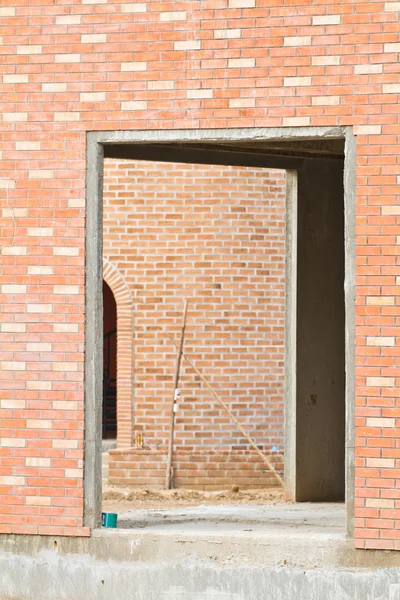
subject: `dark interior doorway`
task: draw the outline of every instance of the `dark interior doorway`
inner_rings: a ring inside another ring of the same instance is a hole
[[[344,501],[345,497],[345,292],[344,288],[345,268],[343,160],[316,160],[305,162],[298,172],[297,270],[297,324],[296,397],[296,501]]]
[[[110,288],[104,280],[103,283],[103,401],[102,424],[102,435],[103,439],[116,439],[117,431],[117,314],[115,298]]]

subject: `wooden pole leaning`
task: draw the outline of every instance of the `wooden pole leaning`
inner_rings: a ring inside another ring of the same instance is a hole
[[[203,382],[207,388],[228,414],[238,429],[267,466],[282,487],[284,487],[284,481],[275,468],[267,456],[260,450],[252,439],[243,428],[226,404],[220,397],[212,387],[207,380],[187,355],[183,351],[183,347],[182,338],[179,347],[179,355],[184,358]],[[176,341],[164,331],[164,333],[177,349],[178,347]]]
[[[229,415],[239,430],[263,461],[268,467],[283,488],[284,482],[283,480],[271,462],[265,454],[259,449],[255,443],[243,428],[226,404],[219,396],[201,373],[194,364],[188,357],[188,356],[182,353],[183,357],[188,363],[204,383],[208,389]]]
[[[174,340],[174,345],[178,348],[178,352],[176,360],[173,396],[171,404],[169,441],[167,461],[166,476],[165,489],[167,490],[171,489],[172,477],[172,464],[174,440],[175,420],[175,414],[177,407],[177,402],[179,390],[178,390],[180,371],[181,363],[183,354],[183,350],[188,304],[188,300],[184,300],[184,305],[183,317],[179,347],[177,346]]]

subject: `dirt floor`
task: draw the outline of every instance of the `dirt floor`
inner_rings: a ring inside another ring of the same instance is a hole
[[[235,487],[231,490],[215,492],[194,491],[181,489],[177,490],[157,490],[137,489],[137,490],[108,487],[103,490],[103,511],[121,513],[127,511],[149,509],[160,509],[206,505],[231,505],[246,504],[269,505],[283,502],[283,490],[272,488],[262,490],[241,490]]]

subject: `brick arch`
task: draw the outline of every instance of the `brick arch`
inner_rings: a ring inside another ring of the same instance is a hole
[[[128,447],[132,445],[133,427],[133,302],[129,288],[118,269],[111,262],[103,258],[103,278],[113,293],[115,299],[117,311],[117,447]]]

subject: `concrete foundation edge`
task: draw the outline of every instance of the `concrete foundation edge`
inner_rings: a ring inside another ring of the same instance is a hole
[[[400,599],[399,588],[400,569],[355,570],[335,569],[315,569],[286,566],[266,567],[261,566],[218,564],[210,546],[209,559],[203,562],[193,556],[176,562],[165,561],[142,562],[138,560],[131,562],[102,561],[93,559],[88,555],[62,557],[50,550],[42,552],[36,556],[0,554],[0,596],[2,600],[107,600],[116,598],[124,600],[280,600],[292,598],[298,600],[347,600],[358,598],[365,600]],[[229,564],[229,555],[225,559]]]
[[[32,536],[8,536],[3,541],[0,553],[0,596],[1,600],[135,600],[287,600],[348,600],[358,598],[365,600],[399,600],[400,558],[397,552],[356,551],[342,535],[323,535],[305,537],[295,534],[288,538],[273,534],[214,534],[210,531],[199,534],[146,532],[138,530],[96,530],[92,538],[39,538]]]

